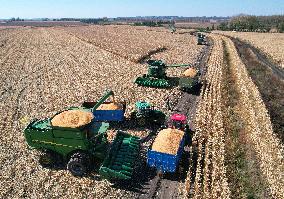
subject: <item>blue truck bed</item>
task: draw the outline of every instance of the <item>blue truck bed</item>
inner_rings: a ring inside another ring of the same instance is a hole
[[[94,117],[94,121],[122,121],[124,120],[124,116],[126,105],[125,103],[121,103],[123,104],[123,109],[119,110],[94,110],[93,113]],[[82,107],[88,108],[92,108],[97,102],[84,102],[82,105]]]
[[[148,166],[156,168],[158,171],[162,171],[164,173],[168,172],[170,173],[174,173],[178,167],[179,163],[180,160],[183,152],[183,148],[185,143],[185,137],[187,136],[184,136],[180,143],[180,145],[177,154],[175,155],[168,154],[159,152],[152,150],[149,149],[147,153],[147,162]]]

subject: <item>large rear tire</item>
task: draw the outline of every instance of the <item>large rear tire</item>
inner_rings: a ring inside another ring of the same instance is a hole
[[[88,173],[89,165],[90,161],[87,155],[82,153],[76,153],[72,155],[67,165],[67,169],[73,174],[71,175],[78,176],[83,176],[87,174]]]

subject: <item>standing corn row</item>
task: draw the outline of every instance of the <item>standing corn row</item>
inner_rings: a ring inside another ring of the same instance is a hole
[[[264,177],[267,181],[272,195],[276,198],[284,198],[284,175],[283,146],[273,132],[271,122],[265,106],[262,100],[259,92],[256,86],[251,79],[248,74],[245,66],[239,57],[235,47],[233,43],[230,39],[223,37],[224,41],[226,42],[232,63],[233,73],[236,79],[237,89],[239,93],[242,106],[240,107],[241,111],[241,117],[243,117],[243,121],[246,121],[246,139],[249,140],[249,143],[252,143],[258,159],[260,163],[261,170]]]
[[[226,176],[226,169],[224,165],[224,134],[222,110],[221,107],[223,106],[222,99],[222,82],[223,60],[223,49],[221,37],[213,35],[214,45],[213,50],[208,62],[208,68],[206,76],[206,84],[202,89],[201,95],[197,109],[196,116],[196,133],[193,140],[198,146],[198,154],[197,167],[194,185],[194,198],[229,198],[230,194]],[[192,175],[189,171],[188,179]],[[190,187],[186,183],[186,188]],[[186,189],[187,193],[190,191]],[[189,180],[185,181],[189,183]]]

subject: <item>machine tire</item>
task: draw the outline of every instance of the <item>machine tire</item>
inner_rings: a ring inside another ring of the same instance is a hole
[[[55,155],[50,151],[45,151],[40,155],[39,159],[39,163],[44,167],[50,167],[54,165],[55,161]]]
[[[88,168],[90,161],[87,155],[82,153],[76,153],[72,155],[68,163],[67,164],[67,169],[73,174],[71,175],[78,176],[82,176],[87,174],[88,170]]]

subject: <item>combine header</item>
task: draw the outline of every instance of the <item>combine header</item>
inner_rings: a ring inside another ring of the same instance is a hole
[[[135,81],[136,84],[140,86],[152,87],[157,88],[168,88],[172,86],[172,84],[169,77],[167,77],[166,73],[166,69],[169,67],[183,67],[190,66],[190,64],[183,64],[171,65],[167,65],[161,60],[149,60],[147,61],[148,67],[148,74],[144,74],[142,77],[138,77]]]

